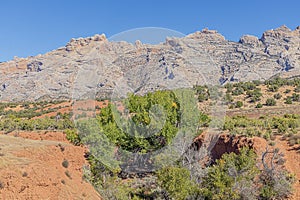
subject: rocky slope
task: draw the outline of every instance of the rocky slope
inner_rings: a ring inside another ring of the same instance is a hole
[[[167,38],[165,42],[157,45],[142,44],[139,40],[134,44],[123,42],[109,42],[104,35],[97,35],[87,38],[72,39],[66,46],[45,54],[26,58],[16,58],[11,61],[0,63],[0,101],[31,101],[36,100],[82,98],[89,96],[107,97],[112,94],[121,95],[129,91],[143,93],[153,90],[168,88],[187,87],[197,84],[222,84],[229,81],[263,80],[268,79],[275,75],[279,75],[283,77],[291,77],[300,75],[300,27],[290,31],[285,25],[276,29],[264,32],[261,38],[245,35],[237,42],[228,41],[222,35],[215,31],[205,29],[182,38]]]

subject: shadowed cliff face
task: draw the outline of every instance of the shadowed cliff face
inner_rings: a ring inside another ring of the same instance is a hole
[[[25,58],[17,58],[11,61],[0,63],[0,101],[31,101],[36,100],[81,98],[88,97],[109,97],[116,87],[126,86],[130,91],[141,94],[154,90],[190,87],[196,84],[220,84],[230,81],[265,80],[277,75],[284,77],[290,77],[300,75],[300,26],[293,31],[283,26],[277,29],[266,31],[260,39],[248,35],[241,37],[239,42],[228,41],[220,34],[215,31],[205,29],[182,38],[167,38],[165,42],[157,45],[142,44],[139,40],[134,44],[123,42],[109,42],[104,35],[97,35],[87,38],[72,39],[66,46],[42,55]]]

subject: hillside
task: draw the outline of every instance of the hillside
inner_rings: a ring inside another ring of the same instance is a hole
[[[100,197],[91,185],[86,182],[82,179],[83,174],[82,167],[87,164],[84,158],[85,149],[81,147],[76,147],[70,144],[66,141],[60,141],[58,137],[59,133],[49,133],[47,140],[34,140],[36,133],[32,132],[26,134],[28,139],[24,139],[21,137],[12,136],[0,135],[0,151],[1,155],[0,160],[0,198],[3,199],[37,200],[42,199],[72,199],[76,198],[81,199],[100,199]],[[65,168],[62,164],[65,160],[69,163]],[[51,135],[53,141],[49,141],[49,135],[51,139]]]

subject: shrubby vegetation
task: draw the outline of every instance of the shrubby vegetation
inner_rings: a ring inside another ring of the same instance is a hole
[[[162,169],[157,172],[158,179],[158,183],[166,192],[168,196],[174,199],[183,200],[184,200],[191,196],[198,196],[200,192],[200,188],[193,179],[192,181],[191,178],[191,173],[188,169],[181,167],[174,166],[170,166]]]
[[[294,137],[294,138],[300,135],[298,132],[300,127],[300,115],[292,114],[286,114],[283,116],[275,116],[273,117],[263,116],[258,119],[248,118],[244,116],[226,117],[224,126],[222,130],[228,130],[232,134],[238,134],[247,136],[251,137],[254,136],[258,136],[263,137],[269,140],[273,135],[277,134],[281,134],[288,138]],[[295,141],[298,143],[298,140]]]
[[[82,144],[81,139],[76,129],[72,129],[68,128],[64,130],[64,132],[66,135],[67,140],[74,144],[74,145],[78,145],[77,146]]]
[[[267,105],[265,106],[275,106],[276,104],[276,100],[273,98],[269,98],[267,99],[265,104]]]
[[[209,167],[207,175],[203,179],[202,183],[201,183],[203,195],[206,199],[213,199],[217,200],[226,199],[255,199],[258,195],[256,191],[256,184],[255,179],[259,174],[259,170],[256,165],[256,154],[251,150],[245,148],[241,150],[239,155],[232,153],[228,154],[224,154],[221,159],[217,160],[215,165]]]
[[[292,175],[280,167],[283,163],[279,155],[278,150],[274,151],[266,150],[262,156],[260,161],[263,166],[262,168],[258,168],[257,157],[254,151],[245,147],[241,149],[239,154],[232,153],[223,155],[221,159],[217,160],[214,164],[206,168],[206,172],[202,174],[199,183],[189,174],[191,173],[187,168],[176,166],[167,167],[162,169],[157,172],[158,176],[159,184],[166,192],[168,198],[175,199],[210,199],[214,200],[243,199],[277,199],[284,198],[291,194],[291,185],[294,180]],[[272,161],[266,159],[266,154],[270,154]],[[273,169],[268,168],[271,161],[272,163]]]
[[[209,91],[207,86],[195,86],[194,88],[196,92],[196,93],[198,96],[198,101],[201,102],[207,101],[209,98]]]
[[[32,118],[41,116],[48,113],[55,112],[60,108],[56,107],[58,108],[46,108],[47,106],[59,104],[65,101],[60,101],[56,100],[58,101],[53,101],[49,102],[47,101],[33,102],[13,103],[15,102],[7,103],[0,103],[0,116],[5,116],[12,115],[19,118],[23,118],[30,119]],[[17,111],[12,109],[15,108],[20,105],[21,109]]]
[[[298,94],[300,90],[300,79],[297,78],[288,80],[289,79],[284,79],[277,77],[276,78],[262,82],[260,81],[245,82],[233,83],[229,83],[225,84],[224,88],[226,89],[225,100],[229,106],[230,109],[240,107],[236,105],[236,101],[241,101],[239,95],[245,95],[242,97],[245,102],[254,103],[258,103],[259,105],[255,108],[261,108],[260,104],[264,104],[264,105],[268,106],[272,106],[276,105],[276,100],[281,100],[283,95],[278,92],[281,87],[289,86],[294,88],[294,93],[291,95],[286,97],[283,102],[286,104],[291,104],[294,102],[300,102],[300,94]],[[261,102],[263,95],[261,89],[263,86],[267,86],[267,92],[273,96],[273,98],[269,98],[266,102]],[[288,94],[293,90],[287,89],[282,93]]]
[[[8,115],[10,116],[3,117],[1,118],[0,123],[0,130],[3,131],[10,132],[16,130],[32,131],[39,130],[62,130],[75,128],[73,123],[69,118],[68,116],[65,117],[59,120],[47,117],[43,118],[33,119],[25,119],[17,117],[13,115]]]

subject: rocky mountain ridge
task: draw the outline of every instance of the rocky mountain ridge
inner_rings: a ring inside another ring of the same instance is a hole
[[[167,38],[164,43],[155,45],[143,44],[139,41],[134,44],[123,42],[109,42],[104,34],[86,38],[72,39],[66,46],[42,55],[25,58],[19,58],[6,62],[0,63],[0,101],[26,101],[96,97],[105,98],[122,95],[129,91],[141,94],[158,89],[171,89],[185,87],[191,87],[197,84],[223,84],[227,82],[255,80],[265,80],[277,75],[286,78],[300,75],[300,25],[295,30],[291,30],[285,26],[264,32],[261,38],[248,35],[242,36],[238,42],[229,41],[216,31],[205,29],[182,38]]]

